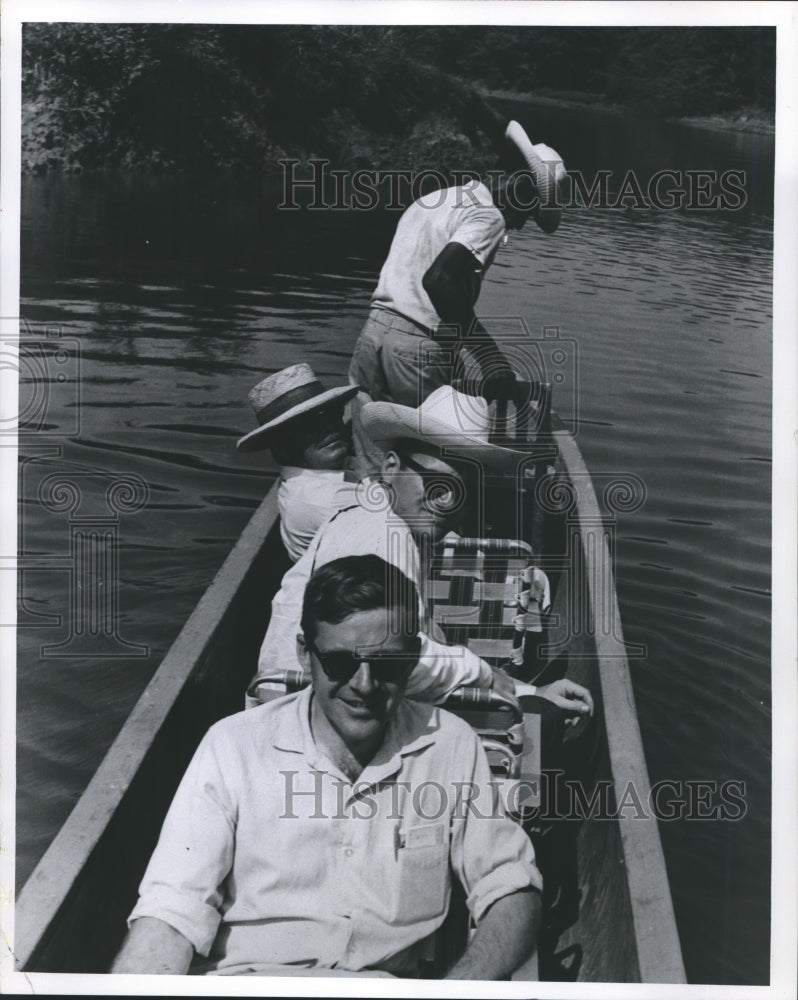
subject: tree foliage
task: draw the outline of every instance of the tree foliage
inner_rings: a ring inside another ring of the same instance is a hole
[[[292,26],[49,23],[25,25],[23,37],[23,165],[29,168],[151,165],[182,169],[267,167],[282,155],[323,155],[342,165],[459,168],[466,154],[471,169],[483,169],[492,159],[490,122],[470,85],[475,83],[527,92],[578,91],[665,115],[709,114],[749,106],[773,110],[776,30],[761,28],[567,28]]]

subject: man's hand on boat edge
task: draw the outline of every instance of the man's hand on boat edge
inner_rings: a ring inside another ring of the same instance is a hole
[[[589,689],[565,677],[546,685],[536,687],[534,691],[535,695],[546,699],[565,712],[569,713],[569,717],[565,720],[568,725],[576,725],[583,716],[592,717],[594,709],[593,699]],[[513,704],[518,704],[518,696],[524,694],[523,685],[518,689],[516,680],[501,667],[494,667],[491,689],[496,696]]]
[[[536,694],[550,701],[565,712],[572,713],[565,721],[567,725],[576,725],[583,716],[592,717],[594,709],[593,699],[588,689],[566,678],[562,678],[551,683],[537,688]]]

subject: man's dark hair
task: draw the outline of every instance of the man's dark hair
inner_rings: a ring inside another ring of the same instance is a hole
[[[360,555],[340,558],[325,564],[314,572],[306,587],[303,601],[301,628],[307,640],[314,641],[319,621],[334,624],[341,622],[354,613],[381,608],[387,608],[399,613],[390,628],[409,636],[416,636],[419,630],[418,594],[414,583],[396,567],[375,555]]]

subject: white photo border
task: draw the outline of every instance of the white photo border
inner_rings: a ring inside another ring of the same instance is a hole
[[[467,3],[444,0],[318,0],[288,5],[270,0],[69,0],[5,0],[2,15],[2,163],[0,170],[0,322],[13,325],[19,310],[20,126],[21,24],[35,21],[237,23],[465,24],[470,23],[550,25],[775,25],[777,29],[777,92],[774,241],[773,522],[773,760],[771,982],[769,987],[524,983],[470,984],[424,982],[427,996],[525,997],[570,998],[740,998],[793,998],[795,994],[798,881],[796,862],[798,791],[796,596],[796,543],[798,411],[796,381],[798,366],[798,133],[798,3],[719,3],[537,2],[521,0],[473,0]],[[3,931],[0,970],[1,991],[14,993],[265,996],[417,996],[418,984],[412,981],[336,979],[128,976],[22,973],[13,969],[14,813],[15,791],[15,629],[0,628],[0,726],[3,736],[0,748],[0,919]],[[3,446],[0,450],[0,527],[3,564],[16,552],[16,448]],[[3,420],[17,412],[16,370],[0,369],[0,403]],[[15,621],[16,591],[14,572],[0,574],[3,621]]]

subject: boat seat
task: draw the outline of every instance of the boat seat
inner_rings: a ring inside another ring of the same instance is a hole
[[[523,540],[504,538],[471,538],[449,535],[439,546],[432,560],[426,595],[428,614],[449,643],[463,645],[493,666],[504,666],[511,675],[528,675],[528,663],[537,648],[537,642],[529,639],[543,632],[540,608],[530,595],[534,556],[531,547]],[[454,692],[442,706],[468,722],[479,734],[493,774],[497,779],[522,780],[530,786],[540,778],[541,718],[527,698],[521,706],[510,704],[489,689],[465,688]],[[538,804],[534,795],[527,793],[523,803],[515,801],[517,808],[511,810],[520,818],[526,807]]]
[[[433,558],[426,594],[428,616],[442,632],[447,643],[465,646],[493,666],[503,666],[516,675],[530,660],[537,643],[530,641],[530,635],[543,632],[540,608],[531,591],[535,571],[533,550],[523,540],[496,538],[473,538],[448,535],[439,546]]]
[[[307,685],[309,679],[300,669],[286,669],[279,675],[271,676],[258,682],[257,686],[250,685],[245,696],[245,705],[247,709],[253,708],[302,689]]]
[[[520,777],[524,738],[524,717],[519,706],[511,704],[488,689],[468,687],[459,689],[447,698],[442,707],[468,722],[479,736],[493,774],[501,778],[514,779]]]

